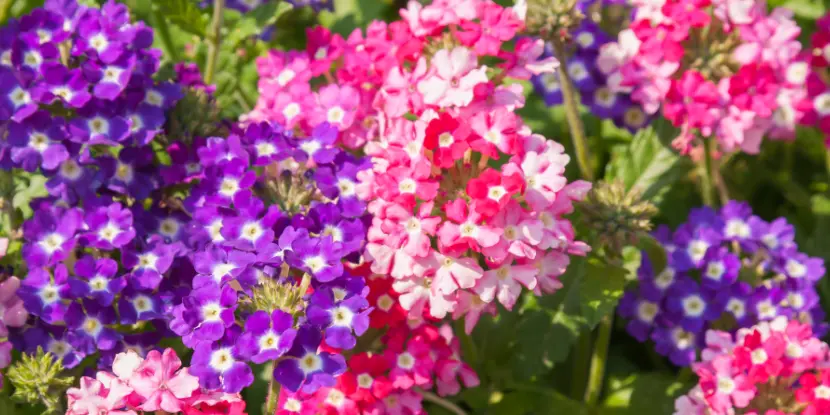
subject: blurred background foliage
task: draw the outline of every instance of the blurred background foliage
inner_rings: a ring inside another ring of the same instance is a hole
[[[582,402],[594,327],[606,316],[612,315],[632,271],[639,262],[639,252],[625,252],[626,271],[577,258],[562,279],[565,288],[553,295],[540,298],[528,296],[510,313],[502,309],[497,318],[484,316],[470,337],[461,334],[464,358],[480,375],[481,385],[449,398],[475,414],[613,414],[660,415],[672,413],[674,398],[687,390],[692,380],[691,371],[679,371],[664,359],[626,334],[622,319],[616,319],[599,407],[586,407]],[[767,220],[783,215],[796,226],[798,243],[808,253],[830,261],[830,156],[819,131],[800,129],[794,142],[765,141],[760,156],[740,154],[726,160],[722,172],[733,199],[749,201],[756,213]],[[231,10],[225,13],[221,46],[216,72],[217,98],[225,118],[235,119],[252,108],[257,99],[256,57],[272,49],[305,48],[305,29],[319,23],[344,36],[376,19],[394,20],[406,0],[333,0],[335,12],[314,13],[308,8],[295,9],[273,0],[244,15]],[[684,221],[690,208],[703,204],[696,187],[695,168],[687,158],[678,157],[668,144],[676,133],[666,122],[657,122],[635,136],[583,111],[582,115],[590,141],[594,167],[602,178],[622,180],[630,189],[635,187],[660,208],[655,223],[675,226]],[[175,62],[196,62],[204,71],[211,9],[194,0],[118,0],[130,6],[134,18],[154,27],[156,46],[164,51],[162,76],[172,76]],[[534,131],[563,144],[574,154],[562,108],[548,108],[527,83],[527,101],[520,113]],[[792,8],[807,40],[816,20],[830,10],[830,0],[769,0],[769,6]],[[31,175],[0,186],[14,186],[13,207],[28,216],[28,201],[45,194],[42,177]],[[244,392],[249,414],[260,415],[265,396],[270,368],[260,367],[256,384]],[[35,0],[0,0],[0,21],[23,14],[43,3]],[[0,394],[0,415],[38,414],[40,409],[15,405],[8,398],[8,386]],[[830,279],[820,282],[823,308],[830,313]],[[436,406],[426,407],[430,414],[450,413]],[[569,164],[569,178],[577,179],[576,163]],[[495,0],[506,6],[513,0]]]

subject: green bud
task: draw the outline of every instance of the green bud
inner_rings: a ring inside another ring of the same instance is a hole
[[[637,190],[627,191],[624,184],[620,181],[610,182],[599,182],[579,205],[583,220],[594,232],[597,240],[595,244],[597,248],[605,248],[608,255],[621,256],[624,246],[637,245],[640,239],[648,234],[652,227],[651,219],[657,212],[657,208],[649,202],[640,200],[640,194]]]
[[[577,0],[527,0],[527,5],[526,26],[528,34],[537,36],[547,41],[562,41],[568,39],[571,31],[580,25],[581,22],[585,17],[581,11],[576,6]]]
[[[61,399],[65,394],[66,390],[73,384],[74,378],[70,376],[62,376],[63,368],[61,361],[52,354],[44,352],[39,346],[35,355],[23,354],[20,360],[12,364],[7,373],[7,377],[14,386],[15,390],[12,398],[16,400],[30,404],[42,403],[46,408],[43,414],[52,414],[61,412]]]
[[[305,274],[299,284],[295,284],[288,278],[282,278],[286,282],[281,282],[275,279],[266,277],[260,279],[260,282],[253,288],[253,294],[246,304],[242,305],[252,311],[265,311],[269,313],[278,309],[292,315],[296,318],[301,314],[305,307],[304,298],[309,286],[311,278],[308,274]],[[287,265],[283,264],[283,274],[288,274]]]
[[[189,144],[194,137],[223,136],[220,111],[213,97],[201,89],[187,88],[183,98],[178,101],[168,117],[167,136],[175,140],[181,140]]]

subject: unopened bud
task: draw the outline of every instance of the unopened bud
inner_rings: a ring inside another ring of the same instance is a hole
[[[623,247],[631,245],[636,245],[642,237],[647,235],[652,227],[651,219],[657,212],[656,206],[648,202],[640,200],[640,194],[637,190],[627,191],[624,184],[618,180],[612,183],[601,182],[592,190],[580,204],[581,211],[584,222],[596,233],[598,247],[605,248],[608,254],[621,255]]]
[[[527,0],[527,5],[526,26],[528,34],[537,36],[547,41],[562,41],[567,39],[572,31],[580,25],[585,16],[577,6],[577,0]]]

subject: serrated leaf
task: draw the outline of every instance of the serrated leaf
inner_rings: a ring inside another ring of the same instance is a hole
[[[183,30],[194,35],[201,37],[205,37],[209,19],[208,15],[202,10],[194,0],[166,0],[164,1],[156,2],[163,16]]]
[[[673,129],[663,126],[659,121],[648,128],[640,130],[628,145],[616,146],[612,151],[612,159],[608,166],[605,177],[609,180],[622,180],[627,189],[641,192],[642,198],[657,203],[668,188],[690,169],[689,162],[664,145],[661,139],[661,135],[673,135]]]

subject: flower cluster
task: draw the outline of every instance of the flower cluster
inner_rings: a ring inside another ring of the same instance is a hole
[[[479,383],[477,375],[460,359],[459,342],[448,325],[438,326],[424,320],[407,320],[405,312],[397,302],[398,295],[392,288],[390,280],[381,276],[373,276],[368,280],[370,291],[369,297],[374,307],[370,316],[370,326],[376,329],[391,327],[379,343],[384,347],[352,355],[348,361],[348,367],[335,386],[322,388],[313,393],[281,391],[277,414],[308,413],[325,413],[349,415],[372,413],[424,414],[421,404],[422,396],[415,388],[428,389],[436,387],[439,395],[453,395],[459,392],[462,384],[466,387],[476,387]]]
[[[768,223],[754,215],[747,204],[732,201],[718,212],[709,208],[693,209],[687,222],[672,233],[665,227],[657,229],[655,236],[664,246],[669,255],[668,266],[662,270],[655,270],[645,254],[638,273],[639,285],[625,294],[620,303],[619,314],[630,320],[627,327],[629,333],[641,341],[653,340],[659,353],[668,356],[676,365],[688,365],[693,362],[698,351],[704,344],[704,334],[709,328],[733,331],[781,316],[810,323],[819,336],[827,331],[815,286],[825,271],[823,260],[809,257],[799,251],[794,241],[794,229],[783,217]]]
[[[741,1],[737,6],[731,1],[660,0],[656,1],[634,1],[636,11],[630,27],[619,34],[617,41],[606,44],[600,50],[597,66],[607,76],[611,90],[630,92],[633,100],[642,105],[648,114],[653,114],[662,108],[663,115],[682,131],[672,144],[684,153],[698,147],[705,136],[714,138],[722,152],[740,151],[757,154],[764,134],[779,138],[793,138],[794,127],[802,112],[798,103],[801,99],[808,70],[806,63],[798,57],[802,47],[797,40],[800,30],[790,10],[779,8],[768,13],[764,1]]]
[[[39,346],[61,359],[64,367],[73,368],[85,356],[101,350],[100,366],[108,367],[116,353],[126,349],[143,349],[157,342],[165,331],[151,329],[163,321],[163,305],[174,301],[176,280],[161,281],[180,265],[181,237],[184,221],[153,201],[151,211],[144,210],[144,202],[160,188],[152,142],[164,130],[165,114],[182,95],[175,84],[154,82],[152,78],[159,64],[159,50],[150,49],[154,33],[141,22],[131,23],[127,7],[110,0],[101,9],[84,7],[75,2],[54,0],[3,28],[3,50],[2,87],[8,89],[0,115],[5,140],[0,141],[0,164],[4,168],[20,168],[46,175],[48,197],[32,202],[33,215],[23,226],[23,258],[28,269],[18,293],[34,321],[11,334],[17,349],[33,353]],[[115,330],[118,324],[135,325],[128,331]]]
[[[801,65],[809,67],[809,73],[806,78],[806,96],[801,96],[802,100],[798,101],[798,109],[804,112],[799,122],[804,125],[815,126],[825,134],[825,145],[830,147],[830,79],[828,71],[830,64],[830,13],[816,21],[816,32],[811,36],[810,49],[804,55]]]
[[[107,371],[99,371],[94,378],[83,376],[78,387],[67,390],[68,405],[66,415],[85,415],[116,414],[133,415],[137,413],[150,412],[183,413],[187,415],[218,413],[244,415],[245,402],[238,395],[212,392],[200,389],[198,379],[184,367],[173,349],[167,349],[162,352],[155,350],[148,353],[145,359],[133,352],[121,353],[115,357],[111,372]]]
[[[555,70],[556,60],[542,58],[543,42],[522,38],[511,53],[501,47],[524,26],[516,12],[489,1],[437,1],[425,7],[414,1],[401,13],[404,21],[371,23],[365,36],[357,30],[346,40],[319,27],[309,31],[307,51],[274,52],[258,61],[261,97],[249,119],[273,120],[300,127],[326,120],[342,132],[341,139],[347,146],[362,146],[373,161],[373,170],[361,173],[358,194],[368,202],[373,218],[366,252],[374,273],[392,278],[401,304],[413,317],[420,318],[425,309],[432,318],[468,316],[468,331],[482,312],[494,310],[496,300],[511,309],[524,287],[539,294],[559,288],[558,277],[568,265],[568,253],[584,254],[588,246],[575,240],[570,222],[562,218],[591,186],[584,181],[568,184],[563,174],[569,159],[561,145],[531,133],[514,111],[524,105],[521,85],[504,83],[505,78],[525,79]],[[321,77],[331,81],[310,94],[309,80]],[[502,61],[493,69],[482,64],[485,57]],[[458,27],[453,36],[443,34],[448,27]]]
[[[675,415],[722,415],[738,413],[757,415],[809,415],[826,413],[830,407],[830,370],[828,366],[828,345],[814,336],[809,325],[781,317],[772,321],[739,330],[736,335],[714,330],[707,332],[706,343],[702,361],[694,364],[694,371],[700,377],[699,382],[688,394],[677,399],[675,403]]]
[[[622,21],[631,12],[625,7],[625,3],[618,0],[580,0],[576,5],[586,16],[571,34],[572,41],[569,48],[567,61],[565,65],[574,87],[578,90],[583,104],[589,109],[590,113],[600,118],[613,120],[616,125],[634,132],[648,124],[651,117],[644,112],[640,105],[632,101],[630,93],[609,86],[606,77],[598,65],[599,52],[602,47],[613,40],[620,29]],[[558,72],[548,72],[540,75],[534,75],[531,79],[537,93],[541,95],[547,106],[563,105],[563,97]],[[546,44],[543,58],[554,54],[550,44]]]

